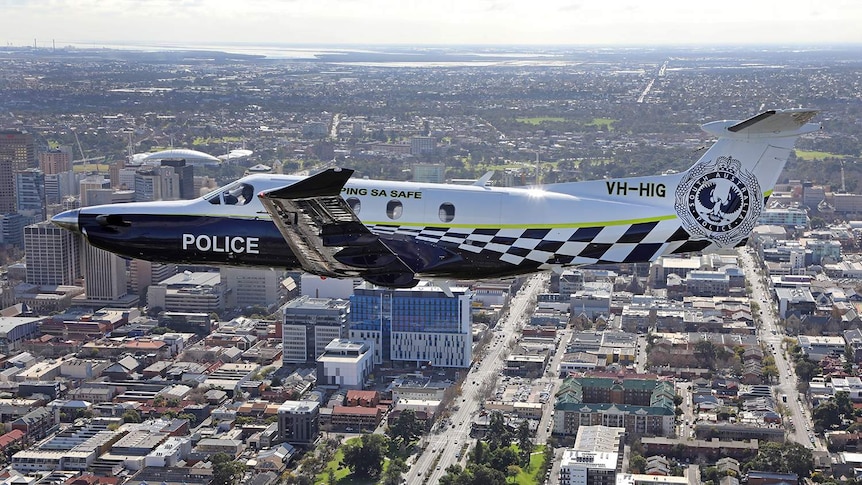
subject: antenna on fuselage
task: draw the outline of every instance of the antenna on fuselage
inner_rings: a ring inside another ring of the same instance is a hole
[[[492,170],[487,172],[475,182],[474,183],[473,185],[482,187],[486,187],[488,181],[492,178],[495,173],[496,172]]]

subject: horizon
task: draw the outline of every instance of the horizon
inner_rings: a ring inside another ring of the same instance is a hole
[[[659,0],[648,4],[631,0],[586,1],[582,0],[537,0],[528,4],[503,0],[446,1],[432,4],[386,0],[251,0],[245,3],[228,0],[201,0],[181,2],[166,0],[118,0],[107,3],[91,0],[0,0],[5,6],[0,39],[3,45],[30,45],[34,39],[50,39],[59,44],[183,44],[220,43],[323,45],[551,45],[590,46],[789,45],[862,44],[862,34],[857,26],[862,17],[862,4],[849,1],[817,4],[806,0],[787,0],[781,3],[729,0],[720,4],[695,4],[681,0]]]

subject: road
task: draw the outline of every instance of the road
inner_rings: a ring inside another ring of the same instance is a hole
[[[751,286],[751,297],[760,307],[760,314],[754,317],[760,320],[760,340],[766,348],[774,357],[779,374],[779,383],[775,388],[777,402],[784,405],[789,413],[785,416],[794,427],[788,427],[788,438],[819,451],[825,450],[824,443],[813,434],[813,424],[807,409],[802,402],[802,398],[797,390],[797,378],[792,364],[783,348],[783,331],[779,326],[775,306],[763,279],[760,275],[760,260],[747,248],[740,248],[739,253],[740,266],[745,273],[746,280]],[[787,402],[783,403],[782,396],[787,396]]]
[[[542,273],[531,276],[518,293],[511,299],[508,312],[497,325],[495,336],[487,346],[482,359],[476,359],[471,370],[462,381],[462,392],[456,399],[447,425],[441,430],[442,423],[438,421],[430,434],[423,438],[426,450],[416,458],[405,477],[406,483],[415,484],[423,483],[436,484],[445,473],[447,467],[456,463],[465,465],[467,453],[472,447],[472,440],[470,434],[472,418],[480,412],[480,404],[485,399],[481,392],[497,380],[503,366],[503,358],[529,316],[526,314],[539,293],[546,290],[549,280],[549,273]]]

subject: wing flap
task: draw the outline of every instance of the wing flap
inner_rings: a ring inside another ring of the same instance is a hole
[[[354,171],[344,169],[329,169],[291,185],[260,193],[259,198],[305,271],[316,275],[332,277],[358,277],[387,286],[412,287],[417,283],[412,269],[376,235],[370,232],[340,196],[341,190]]]

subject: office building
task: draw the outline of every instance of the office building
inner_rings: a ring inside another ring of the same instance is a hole
[[[7,214],[0,214],[0,244],[12,245],[18,248],[24,248],[24,229],[32,220],[18,213],[9,213]]]
[[[110,181],[102,176],[103,175],[91,175],[84,178],[79,181],[80,205],[83,207],[97,205],[96,201],[90,201],[89,191],[101,189],[110,189]],[[101,197],[97,200],[101,201]]]
[[[380,288],[365,283],[355,289],[351,302],[349,339],[371,341],[374,354],[374,363],[388,365],[398,362],[406,364],[464,368],[469,367],[472,357],[471,313],[472,293],[465,288],[452,288],[451,297],[438,287],[426,283],[411,289],[392,289]]]
[[[436,149],[436,140],[434,137],[426,136],[413,136],[410,141],[410,154],[414,156],[418,156],[432,154]]]
[[[27,257],[26,279],[28,283],[36,285],[72,285],[80,275],[79,258],[79,236],[46,221],[24,227],[24,246]]]
[[[24,216],[32,218],[33,223],[46,220],[45,174],[40,170],[36,168],[15,172],[16,199],[17,211]]]
[[[319,433],[319,403],[315,401],[285,401],[278,409],[279,438],[295,446],[311,446],[317,438]]]
[[[87,244],[82,252],[85,293],[88,300],[95,301],[113,302],[122,298],[127,295],[127,284],[125,260],[114,254]]]
[[[77,193],[77,187],[78,183],[75,176],[74,172],[69,171],[56,174],[45,174],[45,196],[46,204],[50,205],[55,204],[60,204],[65,197],[73,195]]]
[[[235,305],[241,307],[258,307],[269,308],[278,303],[280,283],[282,272],[274,269],[265,269],[234,267],[225,267],[220,269],[222,281],[229,291],[233,292],[235,299]]]
[[[167,166],[160,166],[156,167],[148,166],[139,169],[135,172],[134,181],[135,201],[139,202],[143,201],[176,200],[180,199],[180,183],[179,176],[175,171],[173,167]]]
[[[147,288],[155,282],[155,284],[177,274],[177,265],[173,264],[165,264],[136,259],[129,261],[129,292],[139,295],[146,295]]]
[[[0,130],[0,160],[12,160],[19,164],[18,170],[23,170],[36,167],[36,154],[34,136],[30,133],[13,130]]]
[[[47,175],[53,175],[71,171],[72,170],[71,155],[71,149],[68,147],[63,147],[59,149],[52,149],[39,154],[39,167],[42,172]]]
[[[316,358],[324,353],[327,345],[335,339],[340,339],[347,336],[347,323],[350,304],[347,300],[324,298],[311,298],[307,296],[302,296],[287,303],[282,309],[284,316],[282,330],[283,352],[283,363],[288,364],[298,364],[315,362]]]
[[[187,200],[196,198],[194,183],[194,166],[186,163],[186,159],[167,159],[159,161],[162,167],[171,167],[177,176],[178,186],[178,198]]]
[[[372,372],[373,367],[372,354],[368,343],[360,341],[353,341],[346,339],[335,339],[326,345],[324,352],[317,359],[317,385],[331,385],[343,388],[362,389],[366,381]]]
[[[227,307],[233,306],[219,273],[215,272],[191,272],[187,271],[171,277],[155,285],[149,286],[147,293],[147,301],[150,308],[158,307],[166,311],[216,313],[223,311]]]

